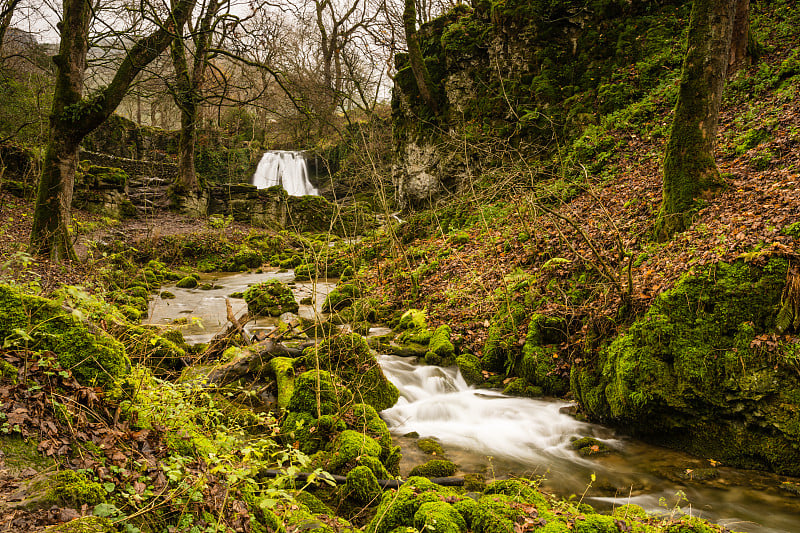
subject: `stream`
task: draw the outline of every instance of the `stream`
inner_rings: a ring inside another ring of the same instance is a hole
[[[678,476],[688,469],[709,468],[708,461],[620,436],[602,426],[581,422],[562,412],[572,405],[562,401],[509,397],[493,391],[468,387],[456,367],[418,366],[407,359],[384,355],[378,359],[386,375],[400,390],[401,398],[395,406],[380,413],[403,450],[402,474],[407,475],[411,467],[431,459],[415,447],[417,437],[402,437],[414,431],[421,437],[435,437],[442,445],[448,457],[459,465],[462,473],[480,472],[489,480],[513,476],[544,477],[542,487],[562,497],[574,495],[598,509],[606,509],[634,502],[652,512],[671,513],[679,506],[683,512],[718,522],[736,531],[786,533],[800,531],[800,502],[777,488],[784,478],[772,474],[718,467],[718,478],[704,482],[682,481]],[[587,436],[597,438],[615,451],[610,455],[589,459],[581,457],[569,446],[572,440]],[[592,473],[597,480],[590,484]]]
[[[402,396],[395,406],[380,413],[403,451],[401,473],[405,478],[412,467],[431,459],[415,446],[419,437],[435,437],[442,444],[448,458],[459,464],[459,473],[482,473],[487,480],[521,476],[543,479],[543,488],[564,498],[575,496],[598,509],[608,509],[628,503],[635,503],[652,512],[670,513],[678,511],[721,523],[735,531],[779,533],[800,533],[800,499],[779,489],[784,476],[718,466],[716,479],[694,482],[686,472],[710,467],[709,461],[628,438],[600,425],[581,422],[565,413],[573,404],[563,401],[509,397],[492,390],[470,388],[456,369],[417,365],[414,359],[383,355],[378,357],[385,374],[398,388]],[[163,325],[183,322],[182,331],[189,344],[208,342],[227,322],[225,299],[232,293],[244,291],[249,285],[275,278],[290,285],[298,301],[311,297],[311,304],[301,305],[298,315],[309,319],[319,315],[326,295],[336,286],[335,280],[293,283],[293,272],[267,268],[263,273],[208,274],[200,282],[212,284],[210,290],[163,287],[176,295],[176,299],[151,301],[148,323]],[[570,447],[571,440],[588,436],[599,439],[614,450],[610,455],[584,459]],[[277,326],[278,318],[261,319],[248,325],[249,331],[269,330]],[[247,308],[242,299],[229,299],[237,317]]]

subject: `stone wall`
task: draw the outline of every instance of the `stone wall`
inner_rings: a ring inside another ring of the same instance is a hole
[[[92,164],[98,166],[119,168],[125,171],[131,179],[146,178],[155,178],[164,180],[170,183],[174,180],[178,170],[176,163],[169,161],[163,161],[141,160],[134,159],[102,153],[92,152],[84,150],[80,155],[81,161],[87,161]]]

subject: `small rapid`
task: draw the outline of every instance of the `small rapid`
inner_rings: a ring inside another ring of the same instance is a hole
[[[585,494],[582,500],[600,509],[608,509],[628,503],[636,503],[651,512],[673,513],[678,509],[726,525],[735,531],[781,533],[800,532],[800,506],[798,500],[778,489],[783,478],[772,474],[718,467],[718,478],[706,483],[680,479],[685,473],[708,466],[708,461],[620,436],[608,428],[579,421],[564,412],[572,405],[562,401],[508,397],[497,392],[469,387],[456,368],[416,365],[413,360],[383,354],[379,360],[385,374],[399,389],[401,397],[395,406],[381,413],[395,439],[403,448],[406,475],[411,466],[431,459],[415,448],[416,436],[436,438],[463,473],[484,472],[487,479],[513,476],[544,477],[543,487],[563,497]],[[574,439],[588,436],[597,438],[614,451],[608,456],[586,458],[581,456],[569,446]]]

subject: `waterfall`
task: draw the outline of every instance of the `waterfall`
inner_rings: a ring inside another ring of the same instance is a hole
[[[264,152],[251,182],[259,189],[263,189],[280,184],[290,196],[318,195],[318,191],[310,182],[308,178],[308,169],[304,153],[297,151],[287,151],[276,150]]]

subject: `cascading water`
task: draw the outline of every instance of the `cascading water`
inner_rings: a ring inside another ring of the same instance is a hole
[[[617,436],[611,430],[597,425],[580,422],[561,411],[570,403],[509,397],[492,391],[469,388],[456,368],[412,365],[409,360],[393,356],[380,356],[379,361],[387,378],[398,387],[402,396],[395,406],[380,413],[406,452],[414,453],[413,439],[403,439],[404,435],[415,431],[421,437],[435,437],[464,472],[487,470],[487,477],[504,477],[508,475],[545,476],[544,486],[564,496],[588,492],[585,500],[601,508],[636,503],[651,511],[670,512],[678,502],[677,494],[685,494],[692,506],[683,510],[727,525],[736,531],[797,532],[800,516],[796,503],[783,498],[776,489],[769,491],[764,487],[781,485],[778,476],[718,467],[719,477],[714,484],[683,483],[672,474],[685,472],[687,465],[700,464],[703,460]],[[579,456],[569,445],[574,438],[593,436],[616,451],[612,455],[589,459]],[[417,456],[413,461],[419,463],[430,458]],[[589,492],[590,478],[593,474],[596,480]]]
[[[318,195],[318,190],[309,182],[307,162],[303,153],[296,151],[285,151],[275,150],[264,153],[256,169],[252,182],[258,189],[263,189],[280,184],[290,196]]]

